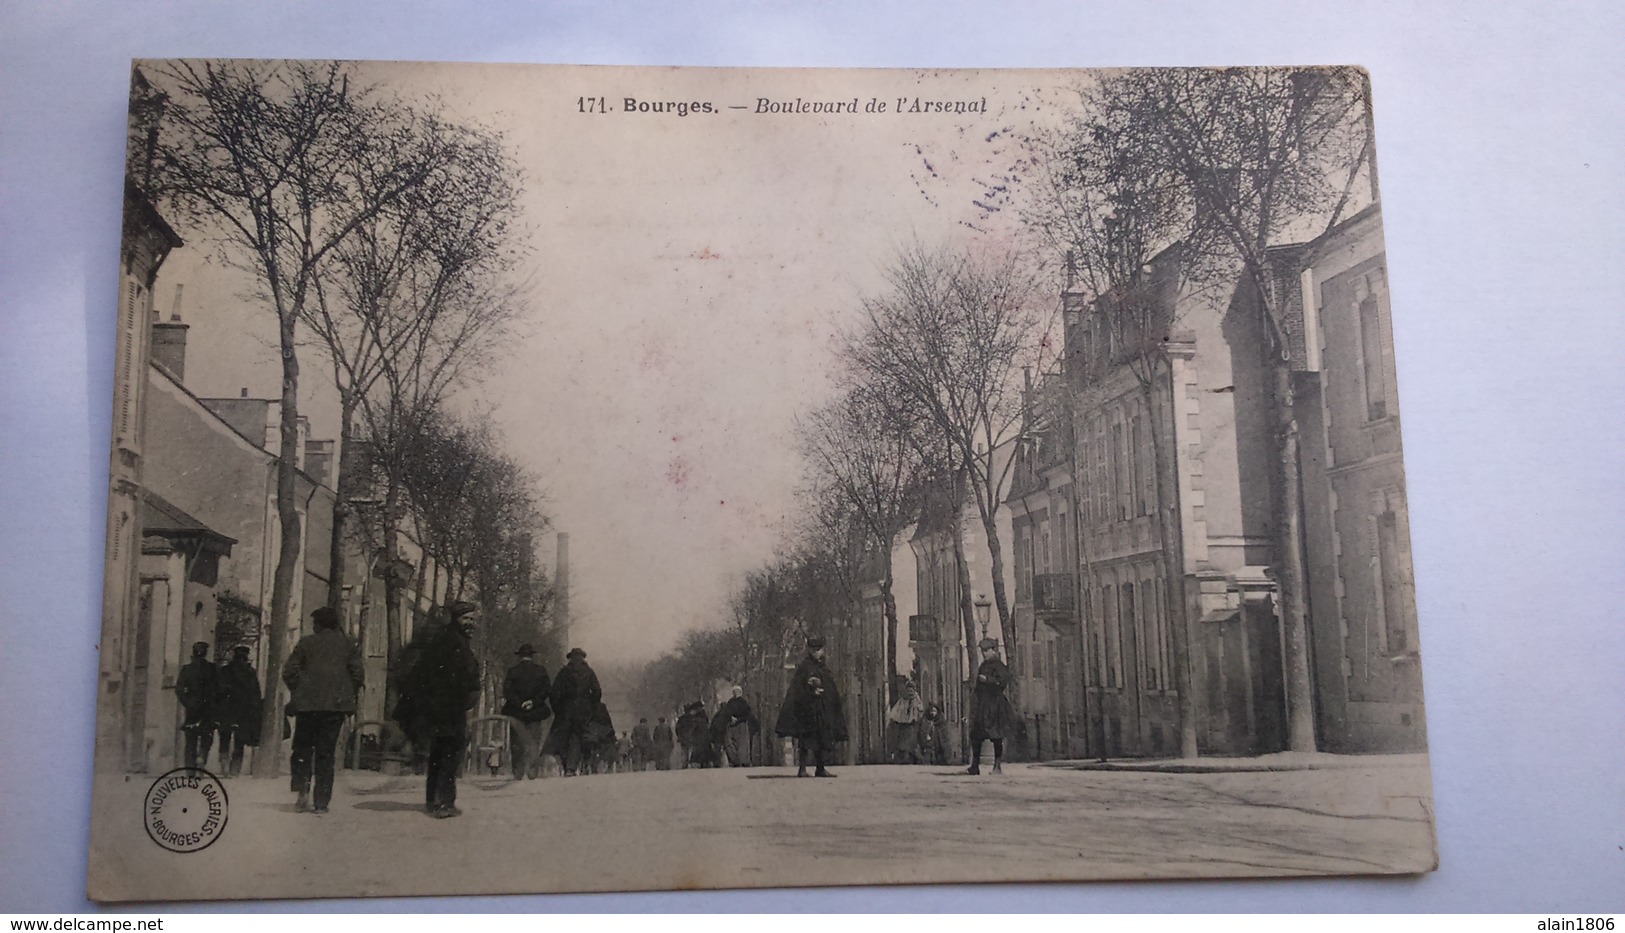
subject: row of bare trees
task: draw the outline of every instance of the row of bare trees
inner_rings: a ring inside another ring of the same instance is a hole
[[[177,221],[217,243],[223,261],[248,275],[252,301],[275,320],[282,374],[276,505],[281,537],[273,583],[266,661],[268,683],[278,681],[303,538],[296,490],[301,351],[310,348],[327,359],[340,407],[339,484],[329,581],[334,604],[343,593],[355,502],[378,497],[383,556],[392,567],[399,556],[398,528],[410,513],[455,577],[485,594],[506,565],[494,554],[475,554],[475,547],[506,548],[512,541],[474,545],[454,527],[475,520],[454,496],[430,503],[446,489],[426,481],[425,456],[448,468],[447,451],[481,453],[465,465],[492,475],[460,474],[446,481],[490,486],[490,502],[475,502],[518,534],[542,527],[526,477],[496,451],[489,437],[450,422],[442,409],[453,388],[468,381],[510,331],[524,296],[514,281],[527,252],[519,225],[520,174],[499,133],[447,120],[434,100],[410,103],[363,83],[346,63],[176,62],[157,64],[144,76],[153,96],[136,112],[147,123],[145,145],[132,147],[131,173]],[[389,645],[396,646],[402,629],[394,574],[386,610]],[[267,703],[265,730],[276,735],[280,706]],[[255,770],[274,774],[275,756],[262,756]],[[369,460],[364,470],[355,458],[364,446]]]
[[[898,620],[890,558],[900,534],[936,503],[954,546],[966,643],[974,641],[972,589],[959,521],[972,513],[980,523],[1003,641],[1015,643],[1014,617],[1004,585],[1005,548],[996,517],[1011,488],[1014,444],[1031,426],[1022,373],[1054,365],[1054,343],[1036,284],[1065,257],[1066,288],[1110,333],[1111,365],[1132,371],[1152,422],[1168,422],[1167,363],[1184,298],[1246,291],[1257,312],[1275,426],[1275,521],[1291,749],[1314,748],[1309,675],[1290,330],[1271,250],[1286,240],[1310,240],[1345,216],[1363,179],[1377,197],[1365,76],[1355,68],[1118,71],[1080,90],[1077,108],[1062,127],[1027,139],[1019,176],[1000,176],[1001,192],[1017,191],[1023,231],[1038,262],[965,249],[906,248],[890,263],[884,288],[867,298],[839,344],[838,391],[832,400],[798,419],[797,436],[808,469],[803,494],[807,526],[793,552],[828,556],[827,572],[851,588],[831,611],[855,613],[858,570],[864,561],[879,561],[888,669],[894,676]],[[793,618],[768,611],[762,597],[786,577],[783,562],[747,579],[736,594],[734,656],[743,665],[752,646]],[[1037,414],[1067,443],[1077,489],[1080,394],[1104,374],[1087,360],[1070,365],[1065,387]],[[1172,528],[1173,452],[1163,431],[1150,434],[1168,593],[1182,593],[1184,573]],[[1196,754],[1195,694],[1182,600],[1171,599],[1176,690],[1181,698],[1181,752]],[[1087,568],[1090,561],[1086,515],[1072,524],[1073,552]]]

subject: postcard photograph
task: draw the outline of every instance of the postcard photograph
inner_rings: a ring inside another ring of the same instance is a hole
[[[1418,311],[1390,298],[1369,76],[1358,67],[1078,70],[817,70],[145,59],[133,64],[118,297],[105,322],[117,330],[89,889],[102,902],[1427,873],[1437,862],[1392,317]]]

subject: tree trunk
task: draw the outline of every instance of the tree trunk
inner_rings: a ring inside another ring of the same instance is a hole
[[[1014,649],[1017,634],[1016,623],[1008,601],[1003,575],[1004,565],[1001,542],[997,528],[997,510],[982,510],[982,522],[990,558],[993,595],[995,607],[998,614],[1001,635],[1007,652]]]
[[[337,471],[335,482],[336,493],[331,532],[328,579],[329,583],[328,606],[336,610],[341,608],[345,583],[345,545],[352,492],[350,478],[352,457],[351,444],[356,400],[348,390],[341,390],[341,414]]]
[[[385,656],[387,661],[386,668],[385,706],[386,715],[394,708],[397,698],[398,667],[402,647],[400,609],[400,584],[396,568],[399,558],[399,547],[396,516],[399,507],[400,491],[398,481],[391,475],[387,479],[382,528],[384,543],[385,618],[386,636]]]
[[[1278,466],[1280,477],[1277,512],[1280,523],[1278,548],[1279,568],[1277,581],[1281,594],[1281,623],[1283,631],[1286,697],[1288,724],[1288,748],[1293,751],[1317,751],[1313,712],[1305,597],[1306,577],[1303,559],[1299,430],[1295,413],[1290,361],[1278,359],[1274,366],[1279,437]]]
[[[1199,755],[1197,721],[1189,622],[1185,600],[1183,554],[1173,530],[1178,527],[1180,509],[1177,475],[1159,424],[1166,423],[1170,432],[1177,430],[1171,366],[1168,370],[1170,385],[1168,418],[1157,417],[1154,385],[1150,379],[1140,381],[1149,421],[1157,495],[1155,504],[1159,539],[1163,563],[1164,607],[1172,636],[1175,688],[1178,699],[1180,758],[1194,758]]]
[[[254,757],[253,773],[260,777],[274,777],[279,773],[282,727],[281,670],[287,649],[286,640],[302,540],[296,485],[298,445],[298,411],[297,392],[299,371],[294,340],[296,317],[286,313],[281,317],[279,330],[283,367],[276,491],[276,507],[280,528],[278,559],[274,574],[270,622],[264,658],[267,702],[264,706],[261,733],[264,739]]]
[[[890,542],[885,543],[887,548],[884,558],[881,591],[886,628],[884,676],[884,684],[882,692],[883,705],[887,711],[895,700],[892,694],[895,680],[898,673],[897,656],[897,640],[898,628],[897,605],[893,590],[894,576]]]

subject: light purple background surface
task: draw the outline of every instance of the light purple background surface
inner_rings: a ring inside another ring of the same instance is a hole
[[[400,911],[803,911],[807,910],[1573,912],[1625,909],[1625,629],[1622,619],[1625,427],[1625,218],[1625,13],[1610,3],[1199,2],[1035,3],[483,3],[122,2],[9,3],[0,9],[0,911],[88,911],[84,887],[127,75],[131,57],[226,56],[768,66],[1062,67],[1357,62],[1373,72],[1442,866],[1424,879],[854,889],[186,906],[179,910]]]

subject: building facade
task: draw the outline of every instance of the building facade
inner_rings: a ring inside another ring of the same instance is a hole
[[[1072,426],[1076,512],[1068,531],[1075,536],[1082,679],[1099,753],[1111,756],[1167,756],[1181,753],[1183,735],[1191,735],[1202,754],[1256,754],[1283,749],[1285,716],[1279,627],[1274,610],[1276,587],[1269,575],[1272,549],[1272,437],[1258,318],[1243,302],[1181,285],[1176,251],[1167,251],[1153,262],[1152,288],[1134,318],[1076,290],[1063,293],[1065,324],[1064,404],[1059,408]],[[1181,697],[1180,658],[1188,655],[1189,696]]]
[[[1323,750],[1342,752],[1408,751],[1426,748],[1416,610],[1385,253],[1379,206],[1357,213],[1294,255],[1295,313],[1303,339],[1295,396],[1302,437],[1304,531],[1309,581],[1309,613],[1318,741]]]

